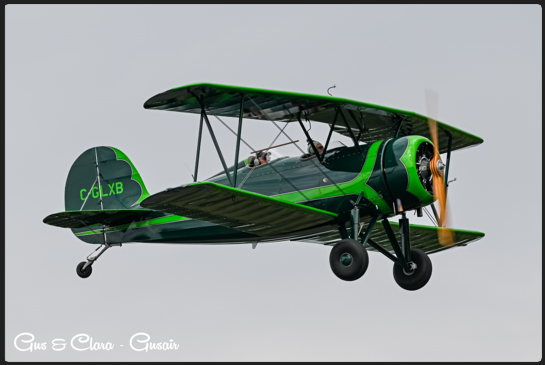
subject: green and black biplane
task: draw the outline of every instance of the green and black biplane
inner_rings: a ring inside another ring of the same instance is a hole
[[[150,195],[138,171],[129,158],[117,148],[104,146],[91,148],[81,154],[71,167],[65,187],[65,211],[47,216],[43,223],[71,229],[80,240],[99,246],[76,269],[81,278],[89,277],[94,263],[108,248],[130,242],[213,244],[251,243],[254,249],[259,242],[288,241],[310,242],[331,246],[330,267],[338,278],[349,281],[359,279],[368,268],[368,251],[380,252],[394,262],[394,278],[401,287],[408,290],[420,290],[428,281],[433,269],[428,254],[467,244],[483,237],[483,233],[446,227],[446,201],[451,151],[481,144],[482,139],[436,120],[416,113],[335,97],[213,84],[192,84],[167,91],[150,98],[143,108],[199,114],[200,122],[193,182]],[[256,151],[242,137],[243,119],[252,119],[272,125],[292,143],[296,143],[282,129],[290,123],[299,124],[307,137],[308,150],[295,157],[275,157],[275,145]],[[208,130],[224,170],[209,178],[199,182],[198,174],[201,139],[204,127]],[[209,119],[213,115],[237,137],[233,167],[228,167]],[[327,124],[330,129],[324,144],[317,143],[307,128],[307,121]],[[410,225],[406,213],[413,210],[421,217],[425,211],[436,226]],[[239,159],[241,141],[256,154],[247,159]],[[331,140],[334,132],[351,138],[350,146]],[[238,118],[238,131],[231,129],[220,117]],[[446,164],[441,161],[440,153],[447,153]],[[394,216],[399,216],[399,223],[389,222]]]

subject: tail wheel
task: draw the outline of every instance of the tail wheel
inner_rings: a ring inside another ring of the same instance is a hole
[[[334,274],[341,279],[347,281],[351,281],[359,279],[367,271],[369,260],[367,251],[360,242],[352,239],[345,239],[342,240],[334,246],[330,254],[330,265]]]
[[[82,278],[86,278],[90,276],[92,272],[92,267],[93,266],[89,265],[83,271],[83,268],[86,263],[87,262],[82,262],[77,265],[76,273],[77,271],[78,276]]]
[[[413,270],[407,272],[402,265],[395,263],[393,270],[394,278],[397,284],[404,289],[413,291],[424,287],[430,279],[432,272],[432,264],[428,255],[423,251],[419,249],[411,249],[411,257]]]

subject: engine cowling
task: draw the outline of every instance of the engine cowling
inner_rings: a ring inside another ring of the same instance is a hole
[[[433,190],[432,168],[431,163],[435,153],[434,146],[430,140],[421,136],[408,136],[385,141],[382,164],[385,183],[391,199],[395,203],[399,198],[404,210],[410,210],[433,203],[434,199]],[[440,159],[437,163],[437,168],[444,170],[444,165]]]

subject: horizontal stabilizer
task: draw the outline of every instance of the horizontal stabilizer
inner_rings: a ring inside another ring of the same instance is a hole
[[[337,218],[337,214],[299,204],[284,201],[271,197],[234,188],[209,182],[197,182],[165,191],[151,196],[141,202],[142,207],[148,208],[209,222],[241,231],[262,236],[274,236],[297,231],[332,222]]]
[[[109,210],[104,210],[68,211],[52,214],[44,218],[43,222],[50,225],[65,228],[81,228],[97,224],[103,224],[107,226],[113,226],[127,224],[131,223],[136,220],[140,220],[150,216],[155,211],[146,209],[135,209]]]

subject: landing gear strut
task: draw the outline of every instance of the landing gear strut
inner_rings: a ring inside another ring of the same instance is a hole
[[[339,230],[342,240],[335,245],[330,254],[330,265],[334,274],[342,280],[351,281],[358,279],[366,272],[369,262],[368,254],[364,245],[368,244],[394,262],[393,274],[396,282],[401,288],[412,291],[420,289],[426,285],[432,275],[432,266],[431,261],[426,253],[419,249],[411,249],[410,240],[410,227],[405,211],[401,211],[402,217],[399,221],[399,225],[401,240],[401,247],[399,244],[388,220],[384,218],[382,222],[384,229],[394,251],[395,256],[370,238],[373,229],[379,217],[374,217],[369,223],[365,232],[360,234],[359,211],[356,203],[350,214],[350,238],[344,224],[339,226]]]
[[[100,246],[93,252],[87,256],[87,261],[82,262],[77,265],[76,272],[80,278],[86,278],[90,276],[92,272],[92,265],[105,251],[111,247],[116,246],[121,246],[121,243],[115,244],[105,243]],[[100,249],[103,249],[99,253],[94,256],[90,256],[94,253]]]
[[[399,221],[399,226],[401,238],[401,248],[398,242],[388,220],[384,219],[382,222],[384,229],[389,239],[396,256],[393,255],[375,242],[370,237],[367,241],[372,247],[383,254],[394,262],[393,272],[396,283],[404,289],[413,291],[420,289],[426,285],[430,278],[432,273],[432,265],[431,261],[426,253],[419,249],[411,249],[410,242],[409,221],[406,217],[405,212],[402,212],[402,217]]]

